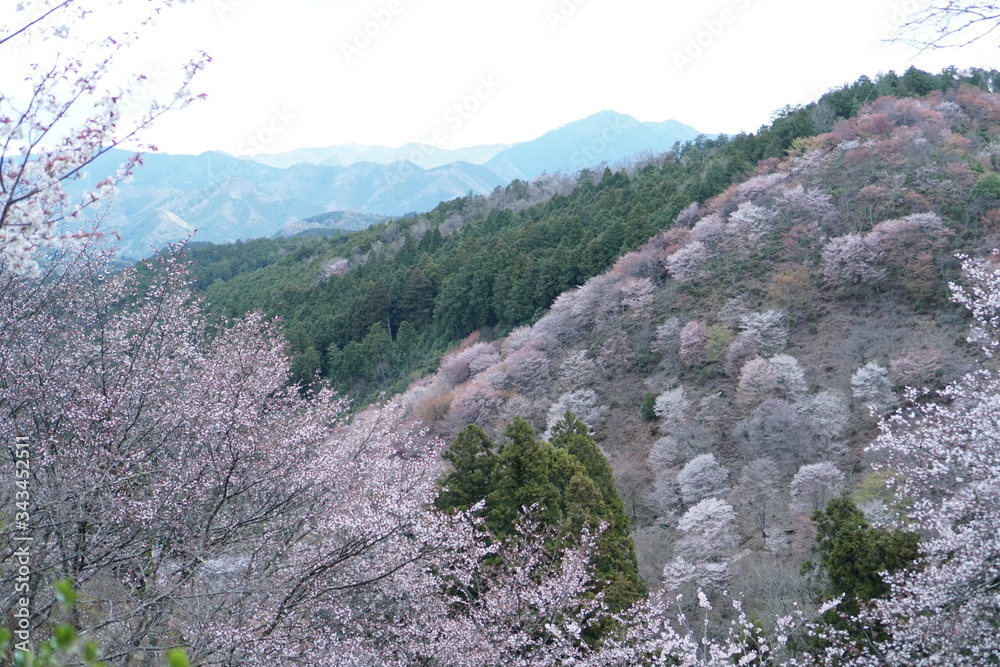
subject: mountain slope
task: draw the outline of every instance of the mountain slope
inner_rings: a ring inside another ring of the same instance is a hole
[[[350,144],[326,147],[304,148],[280,153],[252,155],[244,158],[257,163],[279,168],[287,168],[300,163],[317,164],[328,166],[349,166],[358,162],[372,162],[382,164],[388,164],[399,161],[411,161],[427,169],[455,162],[469,162],[475,164],[483,164],[498,153],[509,148],[509,144],[478,145],[453,149],[444,149],[427,144],[409,143],[397,148],[380,145],[370,145]]]
[[[130,183],[121,184],[119,199],[109,208],[103,228],[121,235],[119,246],[123,258],[140,258],[170,242],[180,241],[197,229],[197,240],[219,243],[273,236],[284,226],[330,211],[354,211],[386,217],[431,210],[440,203],[470,194],[486,194],[516,178],[531,179],[546,171],[567,173],[627,154],[665,150],[676,141],[696,136],[697,132],[672,121],[663,124],[639,123],[630,117],[606,112],[515,147],[515,152],[502,145],[472,147],[449,151],[412,143],[397,149],[375,146],[355,146],[306,149],[254,161],[212,151],[197,156],[156,154],[146,155]],[[95,174],[113,172],[125,155],[116,149],[103,156],[90,170]],[[617,133],[608,150],[588,155],[596,138]],[[479,163],[493,159],[498,170]]]
[[[445,438],[472,422],[496,437],[513,416],[525,418],[541,433],[570,409],[589,423],[614,467],[619,490],[635,524],[637,549],[645,581],[696,600],[692,593],[709,585],[742,593],[749,612],[768,620],[779,610],[811,599],[813,582],[796,574],[814,541],[809,514],[846,489],[872,521],[895,522],[897,509],[886,474],[874,474],[865,447],[877,436],[876,417],[925,396],[903,394],[902,386],[938,388],[982,365],[997,366],[965,341],[976,333],[968,314],[949,300],[948,281],[975,284],[975,276],[962,276],[955,252],[971,254],[986,271],[996,270],[1000,233],[1000,153],[990,146],[1000,138],[1000,95],[969,87],[951,88],[920,99],[881,97],[821,135],[799,141],[785,158],[762,162],[753,176],[677,216],[672,225],[577,288],[562,293],[536,322],[492,341],[472,336],[444,357],[436,373],[415,381],[400,400],[413,417],[428,421]]]
[[[299,164],[287,169],[277,169],[216,152],[196,156],[146,155],[131,182],[120,185],[118,198],[108,211],[103,229],[117,231],[123,239],[117,244],[124,258],[148,256],[152,249],[186,238],[192,230],[197,230],[197,240],[220,243],[273,236],[284,226],[328,211],[355,210],[385,217],[434,208],[438,203],[471,193],[490,192],[505,181],[483,166],[460,162],[425,170],[404,161],[385,165],[365,162],[346,167]],[[113,171],[125,153],[111,150],[92,170],[93,174]]]
[[[534,140],[515,145],[501,152],[487,162],[487,166],[508,179],[529,179],[544,172],[573,174],[582,169],[604,163],[613,164],[642,152],[661,153],[670,150],[675,143],[691,141],[701,134],[696,130],[671,119],[662,123],[645,122],[641,123],[631,116],[610,111],[603,111],[549,132]]]

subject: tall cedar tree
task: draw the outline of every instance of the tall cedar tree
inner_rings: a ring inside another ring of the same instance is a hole
[[[819,554],[819,566],[824,571],[829,581],[827,593],[831,598],[843,595],[843,599],[836,608],[825,613],[824,619],[835,627],[846,631],[860,641],[866,638],[885,638],[885,628],[873,626],[858,619],[859,610],[873,599],[887,597],[891,590],[881,575],[913,567],[920,556],[919,533],[873,526],[868,523],[863,513],[849,496],[843,495],[831,500],[824,509],[815,511],[811,516],[817,527],[815,551]],[[802,569],[808,569],[813,563],[806,562]]]
[[[638,575],[638,567],[624,506],[615,488],[610,467],[583,423],[569,411],[554,428],[551,443],[538,439],[529,423],[517,417],[505,429],[506,442],[496,445],[481,428],[471,424],[461,431],[443,456],[454,466],[440,481],[440,491],[435,504],[444,511],[465,511],[480,501],[484,503],[481,514],[487,528],[499,539],[513,539],[526,508],[535,508],[531,516],[543,528],[551,528],[556,538],[548,547],[559,550],[575,542],[585,528],[593,531],[605,526],[598,542],[595,570],[596,589],[603,591],[607,605],[614,611],[624,610],[647,593]]]

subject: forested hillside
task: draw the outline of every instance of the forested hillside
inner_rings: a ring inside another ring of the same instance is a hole
[[[570,409],[591,427],[614,468],[618,488],[631,519],[641,571],[647,584],[695,599],[694,591],[741,592],[747,610],[769,623],[795,605],[845,593],[845,610],[889,592],[878,571],[905,568],[917,558],[914,535],[899,531],[899,454],[883,444],[865,453],[878,434],[877,422],[902,405],[915,409],[935,390],[984,365],[967,312],[951,301],[950,281],[983,285],[1000,248],[1000,97],[968,85],[918,98],[880,97],[824,133],[796,141],[785,157],[761,160],[752,176],[699,205],[691,204],[663,231],[578,288],[563,293],[538,321],[494,342],[474,335],[443,359],[437,373],[414,384],[401,399],[409,411],[449,436],[471,422],[498,436],[513,417],[525,418],[542,433]],[[809,517],[843,492],[851,496],[818,520],[824,537],[813,577],[798,574],[814,546],[815,526]],[[981,259],[983,273],[977,277],[960,268],[959,252]]]
[[[262,240],[228,246],[197,247],[190,252],[199,283],[213,309],[232,315],[258,309],[283,318],[295,355],[295,379],[308,382],[317,370],[339,389],[362,397],[401,390],[416,376],[433,367],[441,353],[474,331],[489,339],[538,318],[558,295],[610,267],[615,260],[670,224],[687,205],[709,199],[753,172],[759,161],[783,157],[797,142],[832,128],[835,119],[849,117],[880,95],[919,96],[934,90],[954,91],[959,84],[993,87],[998,73],[977,70],[960,76],[952,70],[933,76],[911,68],[902,77],[891,73],[871,82],[866,76],[804,108],[781,110],[772,124],[753,134],[696,141],[622,171],[583,172],[576,178],[550,177],[531,184],[517,181],[487,197],[473,196],[444,203],[425,215],[395,221],[354,234],[327,239]]]
[[[39,264],[40,277],[0,265],[0,433],[15,476],[4,477],[0,571],[13,612],[0,629],[0,657],[66,655],[65,664],[108,664],[329,665],[847,665],[982,665],[1000,661],[997,620],[1000,441],[995,352],[1000,338],[1000,72],[926,74],[913,70],[849,86],[804,109],[787,109],[757,134],[698,142],[626,169],[556,176],[442,204],[427,214],[343,235],[195,246],[119,271],[95,238],[66,242]],[[365,403],[379,389],[399,390],[389,401]]]

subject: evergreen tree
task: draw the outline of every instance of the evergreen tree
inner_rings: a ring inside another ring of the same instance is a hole
[[[859,620],[858,613],[871,600],[889,596],[890,590],[882,575],[912,567],[920,557],[919,533],[903,531],[897,528],[873,527],[866,520],[863,513],[849,496],[844,495],[830,500],[825,509],[816,511],[811,515],[817,526],[815,551],[820,555],[818,565],[807,561],[803,566],[803,572],[817,565],[826,575],[828,583],[825,593],[829,598],[844,596],[838,606],[824,614],[823,619],[837,629],[846,631],[858,642],[880,641],[886,637],[885,628]]]
[[[615,488],[611,468],[588,432],[586,425],[569,411],[555,426],[551,443],[538,439],[529,423],[519,418],[512,421],[505,430],[506,442],[498,447],[481,428],[471,424],[461,431],[443,456],[454,467],[441,480],[436,506],[443,511],[466,510],[484,500],[481,515],[491,533],[499,539],[515,539],[526,510],[531,510],[531,519],[553,534],[548,547],[559,552],[575,543],[584,529],[594,532],[601,529],[596,558],[594,592],[603,591],[609,608],[616,611],[626,608],[646,593],[638,574],[638,567],[624,506]]]

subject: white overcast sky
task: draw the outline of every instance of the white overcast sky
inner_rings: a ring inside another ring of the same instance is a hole
[[[969,48],[916,54],[914,50],[880,43],[895,30],[911,0],[841,0],[835,3],[800,0],[198,0],[170,8],[128,53],[127,66],[160,78],[202,48],[214,60],[196,80],[194,90],[208,94],[206,100],[162,119],[145,137],[167,152],[188,154],[217,149],[233,153],[270,152],[347,143],[398,145],[428,139],[438,130],[436,144],[446,147],[529,140],[548,130],[605,109],[631,114],[643,122],[676,119],[707,133],[754,131],[784,104],[807,104],[832,87],[893,69],[901,74],[910,64],[935,73],[945,66],[1000,67],[996,39]],[[1,67],[0,84],[18,73]]]

